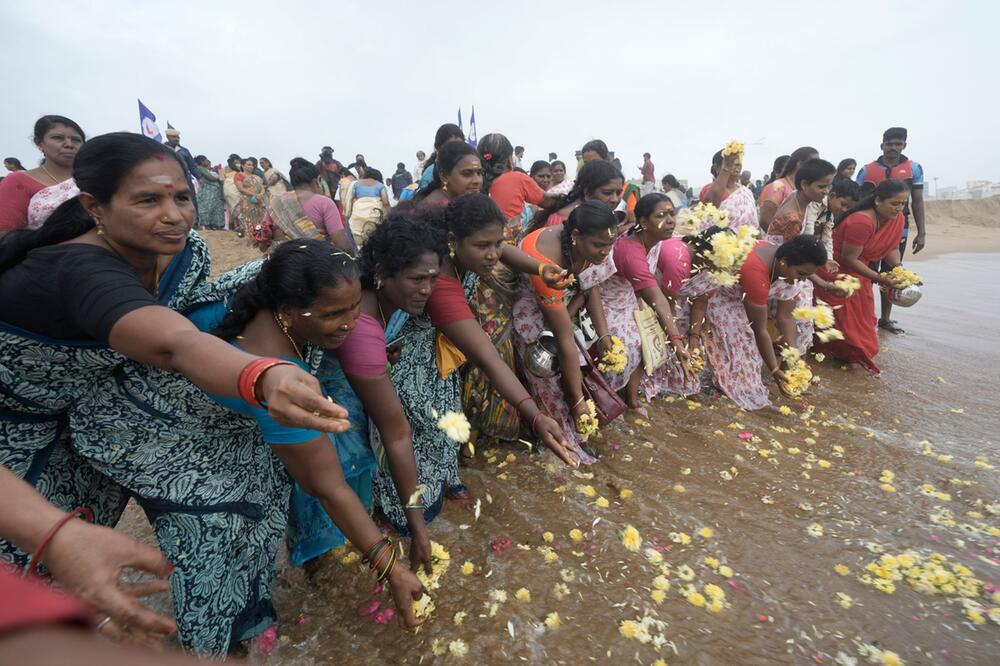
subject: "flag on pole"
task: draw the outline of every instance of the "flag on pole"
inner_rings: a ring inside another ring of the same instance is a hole
[[[140,130],[143,135],[162,143],[162,137],[159,129],[155,122],[156,118],[155,114],[138,99],[139,116],[140,122]]]
[[[458,125],[461,131],[464,133],[462,118],[461,108],[459,106],[457,114],[458,124]]]
[[[472,147],[477,148],[477,134],[476,127],[474,106],[473,105],[470,117],[470,128],[468,136],[468,142]]]
[[[167,128],[168,130],[173,129],[175,129],[168,120],[167,123]]]

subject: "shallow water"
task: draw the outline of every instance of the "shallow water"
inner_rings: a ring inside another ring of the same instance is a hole
[[[688,664],[836,663],[858,658],[863,643],[894,651],[908,664],[988,664],[1000,659],[1000,628],[995,624],[974,625],[955,596],[925,596],[899,580],[894,593],[886,594],[856,580],[880,546],[889,554],[911,549],[923,555],[936,551],[967,567],[986,584],[1000,583],[997,567],[998,483],[994,452],[1000,360],[1000,296],[989,286],[1000,283],[997,255],[953,254],[914,265],[927,284],[920,304],[894,313],[908,335],[882,337],[881,378],[845,369],[830,361],[814,366],[822,380],[809,398],[812,416],[800,402],[789,416],[772,409],[746,414],[724,399],[706,397],[702,404],[658,401],[648,424],[621,425],[603,436],[601,462],[580,471],[594,478],[580,478],[521,446],[479,452],[477,464],[462,473],[466,484],[484,501],[478,521],[469,509],[451,503],[431,528],[432,537],[451,553],[451,565],[434,594],[437,609],[417,634],[375,624],[355,611],[371,598],[372,583],[357,563],[344,566],[335,554],[326,557],[313,583],[296,570],[284,570],[275,594],[282,620],[277,648],[269,656],[254,654],[251,659],[264,664],[385,663],[541,663],[620,662]],[[624,548],[620,534],[627,524],[636,527],[646,547],[656,548],[669,568],[670,588],[660,605],[650,597],[659,566]],[[685,564],[692,568],[698,590],[712,582],[725,592],[725,608],[717,614],[691,604],[681,594]],[[648,615],[663,622],[661,648],[622,636],[619,623]],[[468,646],[468,656],[434,655],[458,638]],[[548,530],[558,559],[548,564],[540,550]],[[588,484],[611,503],[603,509],[579,490]],[[728,580],[704,562],[708,555],[733,568]],[[491,617],[488,594],[495,589],[508,593]],[[893,471],[895,493],[880,489],[882,470]],[[947,501],[921,493],[922,483],[951,495]],[[549,630],[542,622],[553,611],[560,615],[562,626]],[[951,511],[956,525],[941,525],[940,506]],[[850,609],[837,604],[838,591],[854,599]],[[691,543],[673,543],[671,532],[688,534]],[[516,601],[515,590],[528,588],[531,601]],[[578,544],[568,536],[575,527],[586,535]],[[468,560],[476,569],[469,577],[459,569]],[[820,524],[823,536],[810,536],[807,527]],[[569,588],[564,599],[555,593],[556,582]],[[975,600],[995,608],[987,591]],[[452,619],[458,611],[468,613],[460,627]],[[851,575],[837,575],[836,564],[847,565]],[[506,550],[496,542],[503,537],[513,542]],[[621,489],[632,490],[631,498],[619,499]]]

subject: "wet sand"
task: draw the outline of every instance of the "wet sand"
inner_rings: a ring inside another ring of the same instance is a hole
[[[1000,651],[1000,628],[972,623],[955,597],[922,595],[900,580],[890,595],[856,580],[880,553],[939,553],[971,570],[990,590],[997,581],[998,483],[993,448],[997,424],[1000,300],[994,290],[972,288],[1000,280],[995,254],[956,254],[922,262],[920,272],[928,284],[923,301],[898,316],[908,335],[883,340],[882,377],[844,370],[830,360],[818,366],[821,382],[809,398],[814,412],[797,403],[787,417],[772,409],[746,414],[723,398],[697,403],[659,401],[648,424],[619,426],[603,437],[601,461],[577,474],[548,466],[548,455],[528,455],[523,446],[484,451],[462,478],[484,502],[478,522],[469,510],[451,503],[430,531],[451,553],[452,563],[435,595],[437,611],[415,636],[358,616],[355,609],[371,598],[371,585],[358,566],[328,555],[314,584],[297,572],[285,573],[277,598],[284,622],[278,649],[262,663],[293,664],[460,661],[450,654],[433,656],[458,638],[467,644],[469,663],[653,662],[662,657],[672,664],[834,663],[839,653],[857,659],[861,645],[872,644],[897,653],[908,664],[994,664]],[[660,604],[650,596],[661,567],[626,549],[619,534],[631,524],[668,566],[670,588]],[[713,583],[725,592],[725,608],[716,614],[691,604],[681,593],[688,566],[698,591]],[[658,631],[669,643],[660,649],[623,636],[620,623],[648,615],[664,623]],[[490,590],[504,590],[508,596],[491,617]],[[605,509],[581,491],[589,486],[610,502]],[[1000,606],[985,590],[974,599],[988,608]],[[892,492],[881,489],[883,470],[893,471]],[[544,619],[558,611],[563,626],[546,629]],[[732,568],[733,578],[723,577],[708,557]],[[949,496],[947,501],[924,494],[924,483]],[[531,602],[516,601],[515,590],[529,589]],[[476,573],[465,577],[459,567],[469,560]],[[851,608],[840,606],[838,592],[851,597]],[[543,547],[549,546],[558,558],[547,564]],[[569,538],[573,528],[585,533],[581,543]],[[460,627],[453,622],[457,612],[468,613]],[[569,589],[563,599],[554,586],[559,582]],[[820,525],[823,535],[810,535],[810,525]],[[849,575],[837,575],[837,564],[849,567]]]
[[[416,634],[377,624],[356,610],[373,599],[371,579],[358,562],[342,564],[346,551],[325,556],[313,580],[282,564],[275,593],[281,619],[277,648],[269,655],[253,651],[252,660],[262,664],[393,663],[652,663],[660,657],[672,664],[796,664],[867,663],[860,655],[866,644],[896,652],[908,664],[990,664],[1000,655],[1000,629],[982,613],[985,624],[974,624],[955,595],[923,595],[900,579],[891,595],[857,580],[869,562],[910,549],[922,556],[939,553],[984,583],[972,601],[986,609],[1000,606],[989,594],[998,582],[999,484],[995,468],[1000,318],[996,254],[951,254],[924,259],[915,267],[927,284],[921,303],[895,312],[906,336],[882,335],[881,377],[845,370],[831,361],[813,365],[821,380],[806,402],[782,402],[794,411],[783,415],[775,408],[747,414],[720,396],[705,396],[701,403],[657,400],[649,422],[617,424],[598,441],[602,460],[574,473],[522,445],[480,449],[475,466],[463,470],[463,480],[483,502],[478,520],[468,508],[449,502],[430,534],[450,552],[451,564],[434,595],[437,610]],[[216,261],[252,257],[240,239],[209,236]],[[709,598],[715,584],[724,594],[720,613],[692,604],[682,593],[687,584]],[[631,524],[652,554],[627,550],[620,535]],[[649,625],[660,646],[621,622],[648,617],[663,625]],[[652,593],[659,573],[670,585],[659,602]],[[884,489],[883,470],[893,472],[892,492]],[[562,626],[545,627],[545,618],[557,612]],[[530,602],[514,598],[520,587],[530,591]],[[144,531],[133,514],[129,532]],[[839,576],[834,566],[844,564],[851,573]],[[472,563],[472,575],[461,573],[464,562]]]

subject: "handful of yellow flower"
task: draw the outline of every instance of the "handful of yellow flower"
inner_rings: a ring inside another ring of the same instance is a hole
[[[733,138],[722,151],[722,156],[724,157],[735,154],[742,155],[744,152],[744,144]]]
[[[888,275],[893,282],[896,288],[903,289],[922,282],[921,278],[914,272],[900,265],[895,267],[887,273],[883,273],[883,275]]]
[[[418,578],[428,592],[440,587],[440,579],[451,564],[450,555],[439,543],[431,541],[432,573],[427,575],[423,567],[419,567],[416,573]],[[429,594],[425,593],[419,600],[413,602],[414,615],[419,619],[428,617],[434,610],[435,606]]]
[[[463,444],[469,440],[471,433],[471,426],[464,413],[450,411],[440,417],[437,424],[439,429],[443,431],[452,440]],[[433,416],[437,417],[436,411],[432,410]]]
[[[621,339],[616,336],[610,336],[611,348],[604,353],[597,365],[598,370],[604,373],[618,374],[625,370],[627,363],[627,351]]]
[[[835,288],[845,293],[845,297],[850,298],[861,286],[859,279],[849,274],[840,274],[833,284]]]
[[[788,347],[782,350],[781,355],[788,368],[785,372],[788,381],[784,386],[785,391],[794,397],[798,397],[808,388],[812,381],[813,375],[807,363],[802,359],[799,351],[793,347]]]
[[[757,231],[750,226],[744,225],[739,228],[736,234],[728,233],[717,233],[711,237],[711,250],[705,253],[705,258],[713,265],[709,271],[711,279],[717,284],[724,287],[734,285],[739,281],[738,274],[740,269],[753,250],[756,242]]]
[[[696,347],[689,351],[687,366],[689,371],[693,374],[699,373],[704,369],[706,361],[702,353],[701,348]]]
[[[711,203],[697,203],[696,205],[681,209],[677,216],[675,228],[675,234],[683,236],[696,234],[709,223],[722,227],[728,226],[728,211],[719,209]]]
[[[586,400],[586,404],[588,411],[578,417],[576,425],[578,434],[581,436],[581,441],[587,441],[589,437],[595,434],[599,431],[599,425],[596,412],[596,404],[591,400]]]
[[[818,298],[814,307],[797,307],[792,312],[792,317],[799,321],[813,321],[817,329],[826,329],[832,327],[835,321],[833,310],[830,306]]]

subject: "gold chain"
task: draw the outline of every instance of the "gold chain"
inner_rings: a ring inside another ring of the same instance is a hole
[[[277,312],[272,312],[274,318],[280,329],[292,346],[293,349],[300,360],[305,363],[304,358],[293,338],[291,336],[286,325],[281,320]]]

